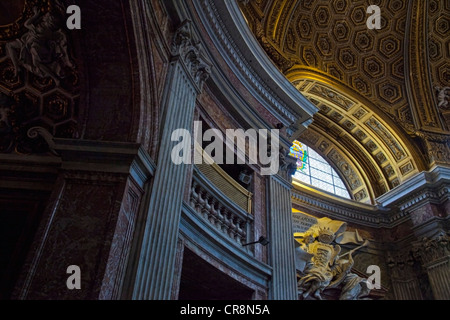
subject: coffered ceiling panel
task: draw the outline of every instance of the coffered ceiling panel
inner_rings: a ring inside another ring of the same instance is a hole
[[[362,175],[369,186],[365,198],[376,197],[401,183],[417,172],[426,169],[435,158],[428,142],[422,142],[419,137],[430,137],[424,131],[442,134],[447,135],[450,116],[445,88],[450,86],[449,58],[450,53],[449,32],[450,1],[437,0],[358,0],[255,0],[240,2],[242,11],[254,35],[278,68],[304,95],[320,108],[309,130],[304,135],[318,134],[351,162],[355,170]],[[381,29],[370,30],[366,23],[370,15],[366,10],[372,4],[381,8]],[[450,151],[446,138],[438,137],[444,143],[443,152]],[[329,149],[322,152],[330,160]],[[321,142],[319,138],[317,149]]]

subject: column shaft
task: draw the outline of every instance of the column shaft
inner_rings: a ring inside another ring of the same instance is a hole
[[[294,255],[294,248],[291,213],[292,209],[290,193],[290,189],[286,182],[282,181],[278,176],[269,177],[268,199],[269,207],[270,239],[270,254],[271,256],[270,263],[273,269],[272,279],[271,298],[275,300],[297,300],[296,277]]]

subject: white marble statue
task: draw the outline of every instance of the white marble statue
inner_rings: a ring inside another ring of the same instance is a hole
[[[304,299],[311,297],[322,300],[322,292],[326,289],[338,288],[340,291],[339,300],[357,300],[367,296],[370,292],[367,279],[360,277],[352,272],[352,268],[354,264],[353,253],[368,244],[368,241],[363,241],[357,233],[344,232],[339,234],[339,240],[335,231],[326,227],[322,227],[316,231],[317,236],[315,237],[310,233],[305,233],[305,236],[298,240],[299,244],[296,249],[296,253],[297,269],[303,272],[298,282],[298,291],[300,296]],[[335,243],[335,239],[342,243],[362,243],[360,246],[340,256],[341,246]],[[346,225],[341,225],[340,230],[345,229]],[[348,239],[349,235],[355,239]]]

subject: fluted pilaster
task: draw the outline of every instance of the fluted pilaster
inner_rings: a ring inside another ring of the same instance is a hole
[[[290,192],[292,187],[289,182],[277,175],[268,178],[269,227],[270,229],[270,264],[273,269],[271,288],[271,298],[275,300],[293,300],[297,299],[296,276],[294,256],[294,245],[292,223],[292,208]]]
[[[167,84],[164,109],[165,113],[163,121],[164,127],[161,138],[161,144],[153,186],[148,209],[148,214],[140,254],[133,295],[133,299],[170,299],[176,253],[179,224],[183,198],[183,193],[188,165],[184,164],[177,165],[172,162],[171,155],[172,149],[177,142],[171,142],[171,134],[178,129],[185,129],[190,131],[192,124],[196,98],[202,89],[202,85],[209,75],[209,65],[202,56],[200,50],[193,37],[190,22],[186,20],[177,31],[174,37],[172,49],[172,57]]]
[[[421,291],[419,282],[417,276],[414,271],[414,264],[415,262],[409,251],[404,252],[400,252],[395,255],[391,254],[388,255],[387,262],[389,268],[392,287],[396,300],[423,300],[423,296]]]
[[[443,232],[433,239],[423,238],[420,242],[415,244],[415,255],[422,263],[423,268],[427,271],[430,284],[435,299],[440,300],[450,300],[450,236],[444,232]]]

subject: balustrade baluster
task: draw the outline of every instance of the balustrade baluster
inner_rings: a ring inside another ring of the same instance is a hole
[[[199,215],[200,215],[219,231],[238,244],[246,243],[252,224],[252,220],[244,213],[233,208],[219,200],[214,192],[204,188],[202,186],[198,181],[193,181],[189,200],[191,205]]]

